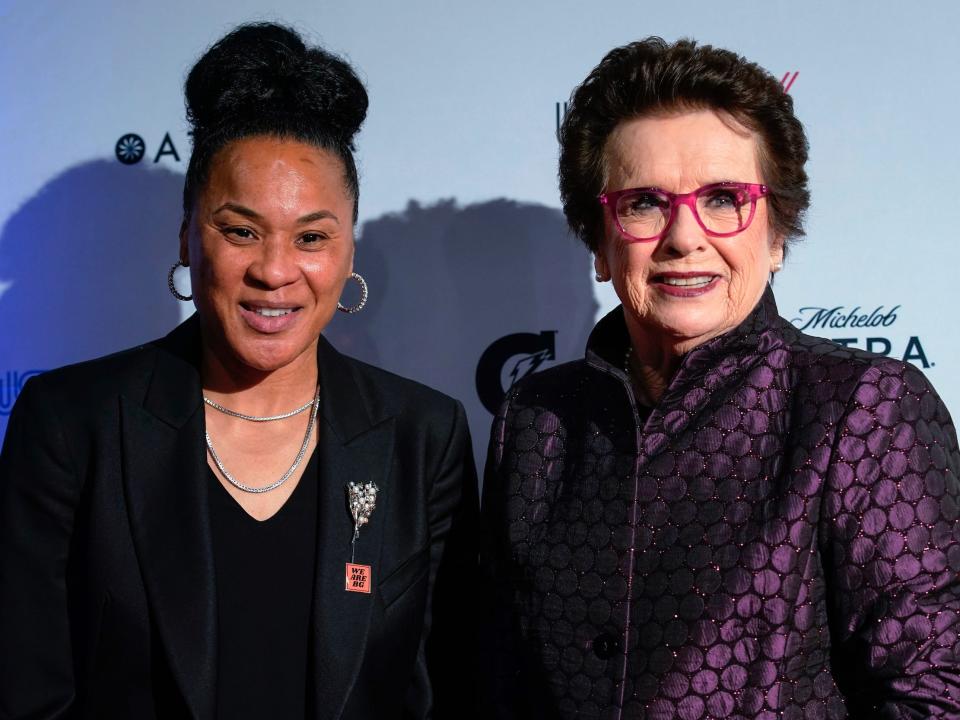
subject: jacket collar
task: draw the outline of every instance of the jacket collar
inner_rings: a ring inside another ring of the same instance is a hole
[[[217,599],[209,509],[204,417],[200,376],[200,324],[196,314],[155,344],[156,363],[144,397],[120,397],[124,484],[131,529],[152,617],[173,677],[194,717],[214,717],[217,674]],[[321,337],[316,351],[321,388],[321,422],[318,426],[318,533],[312,617],[311,667],[313,717],[336,719],[342,712],[362,658],[374,595],[347,593],[344,588],[345,564],[349,559],[352,522],[346,505],[344,483],[349,480],[372,481],[379,486],[378,510],[390,501],[389,459],[392,455],[393,432],[392,413],[381,394],[358,376],[350,362]],[[376,583],[385,510],[375,513],[359,537],[356,562],[371,565]]]
[[[779,317],[772,289],[768,285],[756,306],[738,326],[694,348],[683,356],[677,371],[656,406],[649,414],[643,429],[647,435],[656,436],[656,441],[645,446],[649,455],[657,451],[666,441],[666,433],[679,433],[709,402],[713,392],[730,384],[757,362],[760,354],[767,352],[782,344],[784,321]],[[622,306],[618,306],[599,321],[589,337],[586,352],[586,360],[589,365],[619,378],[625,384],[630,401],[635,405],[630,379],[624,368],[625,355],[630,343]]]

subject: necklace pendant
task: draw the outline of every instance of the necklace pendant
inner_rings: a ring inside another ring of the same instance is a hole
[[[346,563],[345,570],[345,590],[350,592],[370,594],[371,590],[372,579],[371,566],[352,563]]]

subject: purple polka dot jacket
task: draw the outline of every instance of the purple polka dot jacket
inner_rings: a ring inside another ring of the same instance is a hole
[[[960,718],[960,683],[958,634],[960,551],[960,457],[952,418],[929,383],[912,365],[807,336],[779,316],[770,289],[741,326],[688,352],[656,408],[639,408],[623,365],[628,338],[621,308],[603,318],[591,335],[585,358],[532,375],[513,388],[494,422],[485,480],[482,567],[488,587],[484,610],[483,717],[495,718],[705,719],[710,718]]]

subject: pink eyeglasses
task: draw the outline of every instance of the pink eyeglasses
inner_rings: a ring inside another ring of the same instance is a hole
[[[678,205],[688,206],[701,228],[709,235],[715,237],[731,237],[748,228],[754,216],[758,200],[770,193],[767,186],[755,183],[721,182],[707,185],[687,193],[677,194],[651,187],[626,189],[600,194],[599,201],[609,209],[620,232],[630,241],[645,242],[658,240],[666,234],[675,219]]]

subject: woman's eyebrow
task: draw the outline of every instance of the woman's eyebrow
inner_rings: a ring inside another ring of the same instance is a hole
[[[254,220],[261,220],[262,216],[255,211],[245,206],[230,202],[226,202],[215,210],[213,213],[215,215],[225,210],[228,210]]]
[[[253,220],[263,220],[262,216],[255,211],[245,206],[231,202],[226,202],[215,210],[213,214],[215,215],[225,210],[231,211],[238,214]],[[304,224],[325,219],[331,219],[339,224],[339,219],[334,213],[328,210],[319,210],[303,216],[297,219],[297,224]]]
[[[333,212],[326,210],[320,210],[301,217],[297,221],[298,224],[303,224],[325,219],[331,219],[339,224],[339,220]]]

